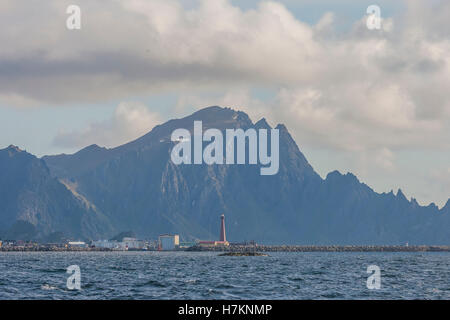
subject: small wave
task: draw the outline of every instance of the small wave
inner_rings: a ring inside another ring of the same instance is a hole
[[[308,273],[306,274],[313,275],[321,275],[326,274],[324,271],[314,270],[312,271],[311,271]]]
[[[163,288],[168,286],[167,285],[163,283],[156,280],[150,280],[138,286],[150,286]]]
[[[289,277],[288,280],[296,282],[300,282],[305,280],[304,279],[300,277]]]
[[[335,299],[344,297],[344,295],[340,293],[336,292],[332,293],[322,294],[321,297],[328,299]]]
[[[235,288],[235,286],[228,284],[220,284],[214,287],[217,289],[231,289]]]
[[[188,279],[184,281],[186,282],[184,283],[195,283],[199,280],[195,279]]]
[[[44,290],[57,290],[58,288],[54,286],[52,286],[48,284],[45,284],[41,286],[41,289]]]
[[[82,285],[83,289],[86,289],[94,287],[94,284],[92,283],[87,283]]]
[[[47,273],[66,273],[67,271],[67,269],[59,268],[55,268],[57,269],[41,269],[37,270],[40,272]]]

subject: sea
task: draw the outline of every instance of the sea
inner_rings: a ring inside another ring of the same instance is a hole
[[[0,252],[0,299],[189,299],[378,299],[450,299],[450,252],[409,252],[393,253],[373,252],[369,253],[347,252],[326,253],[322,252],[274,252],[267,256],[239,257],[219,256],[218,252],[147,252]],[[374,288],[373,276],[377,276],[373,270],[379,269],[379,288]],[[79,266],[79,274],[67,273],[68,266]],[[79,275],[80,289],[73,288],[73,277]]]

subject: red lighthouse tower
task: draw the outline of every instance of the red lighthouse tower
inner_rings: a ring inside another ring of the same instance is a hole
[[[221,217],[221,223],[220,236],[220,240],[218,241],[200,241],[197,243],[201,246],[228,246],[230,245],[226,238],[225,219],[224,214],[222,214]]]
[[[220,242],[226,243],[227,242],[226,238],[225,221],[224,214],[222,214],[221,217],[221,223],[220,238]]]

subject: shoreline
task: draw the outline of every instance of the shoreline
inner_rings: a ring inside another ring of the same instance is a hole
[[[282,246],[267,245],[247,246],[231,245],[229,246],[195,246],[184,249],[179,249],[171,251],[162,251],[165,252],[223,252],[227,253],[276,252],[450,252],[450,246],[431,245],[409,246],[395,246],[391,245],[381,246],[336,246],[290,245],[280,245]],[[104,248],[74,248],[52,247],[36,246],[38,247],[0,247],[0,252],[128,252],[159,252],[156,250],[116,250]]]
[[[283,245],[279,246],[269,245],[258,245],[256,246],[218,246],[214,247],[196,246],[187,249],[187,251],[197,251],[195,252],[210,251],[237,252],[450,252],[450,246],[438,245],[402,246],[389,245],[383,246],[363,246],[365,245],[345,246],[334,245],[326,246],[302,245]]]

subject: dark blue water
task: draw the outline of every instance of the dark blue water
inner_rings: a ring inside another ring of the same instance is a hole
[[[216,253],[162,252],[80,252],[12,253],[0,252],[0,299],[450,299],[450,253],[271,253],[269,257],[221,257]],[[81,290],[67,290],[66,281],[70,275],[66,273],[66,268],[73,264],[81,266]],[[366,285],[368,265],[378,265],[381,269],[381,290],[369,290]]]

